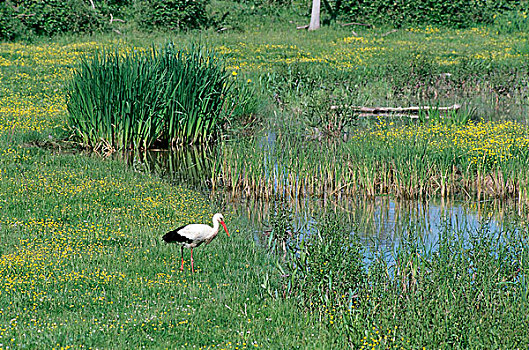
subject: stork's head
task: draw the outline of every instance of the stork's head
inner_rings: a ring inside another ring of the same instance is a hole
[[[222,214],[218,213],[213,216],[213,220],[214,224],[216,222],[220,223],[223,227],[228,236],[230,236],[227,228],[224,222],[224,218]]]

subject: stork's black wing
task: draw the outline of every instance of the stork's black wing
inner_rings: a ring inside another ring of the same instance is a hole
[[[162,238],[166,243],[187,243],[189,244],[193,242],[193,240],[179,233],[179,231],[186,227],[188,225],[185,225],[180,227],[165,234]]]

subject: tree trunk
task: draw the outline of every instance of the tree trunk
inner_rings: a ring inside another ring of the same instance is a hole
[[[308,30],[315,30],[320,28],[320,14],[321,0],[313,0],[312,5],[311,19],[310,24]]]

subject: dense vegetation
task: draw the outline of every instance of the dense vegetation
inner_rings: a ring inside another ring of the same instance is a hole
[[[0,4],[0,39],[29,39],[35,36],[50,36],[69,33],[86,33],[115,31],[119,33],[137,29],[145,30],[160,29],[170,31],[212,27],[219,29],[227,27],[236,28],[243,28],[248,20],[253,17],[270,16],[274,17],[280,12],[292,14],[297,12],[309,15],[310,3],[295,1],[291,2],[281,1],[266,2],[261,0],[212,2],[208,0],[76,0],[58,1],[6,0]],[[509,11],[526,9],[527,5],[525,1],[513,0],[491,1],[484,0],[432,1],[426,0],[400,1],[390,1],[337,0],[323,2],[323,20],[326,24],[337,20],[348,21],[365,21],[371,24],[382,24],[400,27],[407,25],[426,24],[441,25],[456,28],[466,27],[477,24],[492,23],[498,15]]]
[[[453,27],[466,27],[473,24],[484,23],[492,23],[497,15],[507,10],[512,10],[520,5],[520,1],[513,0],[497,1],[480,0],[476,1],[461,0],[451,1],[405,0],[391,1],[377,0],[373,1],[369,0],[344,0],[336,1],[334,8],[341,16],[350,16],[350,18],[359,18],[369,22],[382,23],[390,23],[396,26],[419,24],[442,25]]]
[[[167,108],[177,108],[186,101],[178,99],[174,106],[150,104],[155,96],[169,95],[171,81],[160,79],[197,38],[197,33],[143,34],[70,37],[0,44],[0,309],[0,347],[21,348],[310,348],[528,348],[529,308],[527,273],[528,118],[529,23],[523,10],[496,16],[493,24],[460,29],[412,25],[394,32],[384,28],[329,26],[315,33],[291,29],[301,17],[268,8],[268,16],[224,31],[200,31],[201,41],[216,57],[224,64],[212,67],[222,88],[233,87],[219,147],[195,152],[198,162],[180,155],[168,164],[205,178],[218,190],[230,189],[238,201],[242,195],[268,197],[273,205],[260,211],[269,215],[270,230],[262,234],[231,210],[193,190],[136,170],[143,168],[134,157],[129,168],[119,161],[81,153],[79,123],[91,121],[87,133],[104,126],[93,139],[112,148],[136,147],[144,142],[131,138],[148,117],[161,117]],[[388,250],[362,244],[361,231],[342,216],[331,212],[311,217],[316,228],[310,231],[294,224],[289,198],[325,193],[327,198],[350,195],[372,197],[382,194],[405,198],[453,197],[457,193],[473,200],[479,195],[517,199],[514,221],[484,222],[480,227],[464,229],[447,220],[436,235],[421,233],[412,217],[402,221],[409,229]],[[178,271],[178,249],[162,244],[160,236],[168,230],[190,222],[210,223],[212,213],[223,210],[232,238],[221,237],[195,251],[196,274]],[[445,106],[457,103],[464,107],[448,115],[424,111],[415,116],[362,116],[350,106]],[[103,1],[95,1],[97,13],[125,17],[131,15],[127,6],[104,13]],[[140,123],[122,124],[132,112],[137,106]],[[148,132],[144,146],[155,145],[160,134]],[[231,8],[246,9],[246,3],[230,3]],[[164,140],[168,145],[181,136],[169,136]],[[201,73],[201,63],[189,68]]]
[[[59,34],[119,31],[122,27],[147,29],[160,28],[167,30],[190,29],[196,28],[210,24],[206,9],[209,0],[176,1],[172,0],[151,1],[115,0],[77,0],[57,1],[8,0],[0,3],[0,39],[29,39],[35,36],[51,36]]]
[[[436,242],[428,242],[427,238],[413,233],[404,238],[389,256],[380,251],[368,253],[365,260],[357,235],[353,236],[345,218],[330,212],[326,216],[320,217],[317,231],[310,235],[289,240],[289,252],[277,289],[267,285],[270,296],[294,299],[304,311],[320,316],[321,322],[329,325],[336,337],[334,346],[342,348],[347,344],[355,348],[423,347],[428,348],[493,348],[504,347],[515,348],[528,341],[522,330],[529,324],[527,282],[522,271],[527,271],[527,230],[513,227],[494,233],[489,222],[477,229],[463,230],[446,221]],[[280,231],[281,225],[276,223],[272,229]]]
[[[110,53],[104,52],[96,53],[95,57],[83,60],[78,72],[71,82],[68,93],[69,124],[74,133],[74,137],[85,145],[95,149],[104,149],[108,151],[128,149],[148,149],[154,146],[162,146],[201,143],[205,143],[217,137],[229,111],[232,98],[232,85],[222,63],[215,54],[201,47],[192,46],[185,50],[176,48],[174,44],[170,43],[162,47],[123,53],[116,50]]]

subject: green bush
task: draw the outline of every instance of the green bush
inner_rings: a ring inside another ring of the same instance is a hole
[[[0,40],[5,39],[9,40],[37,35],[51,36],[62,33],[73,33],[92,32],[96,30],[105,30],[111,27],[110,21],[111,15],[130,23],[136,23],[142,28],[147,29],[160,28],[169,30],[190,29],[202,27],[211,22],[207,14],[206,8],[209,0],[148,0],[144,1],[124,0],[94,0],[95,10],[89,0],[8,0],[0,3]]]
[[[264,109],[264,104],[263,99],[259,97],[255,82],[254,84],[251,79],[245,81],[237,80],[237,84],[234,84],[232,97],[230,100],[230,113],[233,123],[230,127],[233,133],[242,134],[252,134],[261,121],[262,114],[260,110]]]
[[[111,53],[101,52],[90,59],[84,59],[69,87],[67,107],[69,114],[69,124],[76,138],[87,146],[113,149],[136,148],[148,148],[155,144],[159,146],[208,142],[216,138],[227,116],[226,112],[231,86],[223,64],[212,51],[199,47],[192,46],[187,50],[176,49],[173,44],[168,44],[164,47],[146,52],[135,52],[121,53],[117,50]]]
[[[8,2],[0,3],[0,39],[6,39],[11,40],[16,39],[23,36],[26,29],[22,22],[17,18],[17,12],[13,6]]]
[[[503,0],[499,1],[489,0],[443,0],[439,1],[425,0],[397,0],[393,1],[377,0],[337,0],[334,4],[334,12],[346,17],[367,22],[388,23],[397,26],[416,24],[445,25],[452,27],[464,27],[478,23],[492,23],[496,15],[517,6],[520,1],[512,0]]]
[[[51,36],[61,33],[74,33],[87,32],[104,27],[106,22],[101,13],[91,8],[90,3],[86,1],[72,0],[61,1],[57,0],[40,1],[34,0],[9,0],[0,5],[0,39],[15,39],[22,36],[41,35]]]
[[[208,18],[206,8],[209,0],[147,0],[145,1],[137,1],[135,7],[136,18],[140,27],[148,29],[157,28],[161,28],[167,30],[192,29],[204,26],[208,23]]]
[[[528,9],[518,9],[515,11],[509,11],[497,16],[494,20],[494,26],[498,34],[508,34],[520,32],[524,33],[529,31],[529,22]]]

